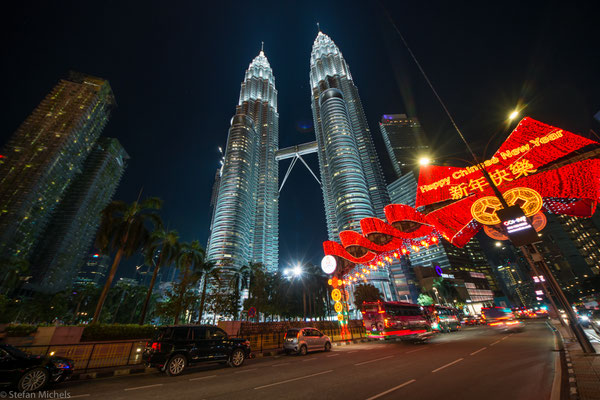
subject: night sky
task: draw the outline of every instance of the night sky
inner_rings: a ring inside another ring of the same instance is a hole
[[[478,2],[468,6],[456,2],[360,1],[236,2],[149,1],[59,2],[20,2],[1,14],[3,60],[0,69],[4,78],[0,119],[0,143],[4,143],[58,80],[71,69],[109,79],[118,103],[103,135],[118,138],[132,158],[114,199],[133,201],[143,187],[143,196],[158,196],[166,201],[161,215],[170,229],[179,230],[182,240],[198,240],[205,246],[208,235],[210,193],[219,159],[218,146],[224,146],[246,67],[259,51],[262,40],[277,82],[281,148],[314,140],[314,131],[303,129],[312,122],[309,80],[309,60],[312,43],[317,33],[316,24],[339,45],[357,85],[386,175],[390,180],[391,168],[377,124],[382,114],[407,112],[421,120],[435,158],[465,157],[459,140],[383,11],[382,4],[398,26],[468,139],[480,150],[494,132],[501,131],[508,112],[518,104],[527,105],[522,114],[589,137],[591,128],[600,134],[600,125],[591,118],[600,108],[598,12],[589,5],[566,2]],[[285,186],[280,199],[280,265],[298,261],[318,262],[322,255],[321,242],[327,239],[321,189],[299,162]],[[312,167],[319,170],[315,154],[304,157]],[[125,265],[122,275],[131,274],[134,259]],[[289,160],[280,163],[280,180],[288,167]],[[496,143],[505,137],[499,134]]]

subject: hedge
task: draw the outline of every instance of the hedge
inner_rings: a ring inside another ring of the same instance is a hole
[[[6,326],[5,331],[4,331],[7,337],[21,337],[30,336],[37,331],[38,325],[22,324],[11,325]]]
[[[153,325],[149,325],[123,324],[91,324],[85,326],[81,339],[82,342],[87,341],[127,340],[132,339],[147,339],[152,338],[156,329]]]

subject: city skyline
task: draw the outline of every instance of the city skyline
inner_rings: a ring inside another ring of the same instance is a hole
[[[161,58],[153,61],[143,43],[130,53],[131,44],[116,40],[131,28],[126,25],[128,11],[117,13],[112,31],[105,36],[95,24],[79,24],[71,29],[88,35],[74,35],[65,41],[64,34],[45,29],[54,43],[63,43],[64,50],[52,44],[47,50],[39,47],[35,29],[7,48],[7,52],[16,62],[2,67],[5,75],[17,78],[8,85],[2,122],[4,142],[53,83],[71,67],[110,79],[120,101],[106,135],[117,137],[134,159],[115,198],[134,201],[143,185],[145,194],[161,196],[165,201],[165,219],[187,239],[197,239],[205,243],[208,234],[210,189],[219,158],[218,146],[224,146],[231,109],[231,98],[239,93],[239,72],[256,53],[261,40],[278,75],[278,88],[282,93],[281,147],[308,141],[305,122],[310,120],[307,78],[310,43],[316,33],[315,21],[334,36],[352,68],[353,75],[359,83],[369,125],[373,128],[383,112],[402,112],[417,116],[436,146],[457,140],[453,134],[446,134],[448,125],[412,67],[404,50],[377,8],[348,2],[341,11],[337,5],[316,5],[299,10],[298,21],[291,25],[272,18],[283,6],[265,11],[263,24],[245,22],[235,13],[231,20],[242,23],[238,29],[218,18],[193,33],[175,31],[162,41],[160,29],[153,29],[153,22],[141,26],[141,31],[153,32],[145,39],[158,42],[151,51]],[[527,57],[533,48],[543,53],[551,42],[553,49],[565,49],[565,40],[523,40],[524,32],[535,32],[543,23],[544,18],[510,21],[521,33],[518,40],[488,41],[488,51],[477,40],[448,30],[441,11],[432,11],[431,19],[417,24],[410,19],[425,12],[418,6],[404,7],[397,22],[438,88],[469,137],[476,138],[480,131],[489,131],[490,123],[485,121],[501,120],[522,94],[525,101],[532,102],[531,88],[544,87],[545,98],[536,97],[525,113],[584,134],[592,125],[591,117],[600,106],[590,98],[595,86],[574,78],[567,79],[571,86],[578,87],[583,95],[575,96],[570,103],[584,105],[585,115],[555,99],[574,96],[546,80],[566,64],[567,60],[557,56],[534,78],[526,73],[535,66]],[[305,259],[316,262],[321,254],[321,241],[326,235],[320,190],[306,171],[294,170],[282,193],[281,206],[281,264]],[[499,25],[484,26],[473,17],[480,11],[476,8],[449,16],[480,30],[480,38],[496,34]],[[476,75],[462,49],[455,56],[443,48],[456,41],[479,51]],[[29,16],[43,30],[51,20],[61,20],[50,10],[39,10]],[[189,41],[222,29],[233,32],[227,38],[215,37],[200,49]],[[42,71],[29,54],[33,51],[58,55]],[[488,84],[480,85],[468,96],[458,90],[476,80],[493,78],[504,89]],[[436,28],[451,32],[437,43],[420,33]],[[506,60],[524,60],[508,67],[490,55],[499,51],[506,55]],[[165,17],[181,19],[180,26],[190,26],[184,15],[195,15],[194,9]],[[553,31],[551,35],[579,38],[583,28],[572,31]],[[210,94],[213,100],[205,106],[193,99],[196,93]],[[131,65],[122,69],[117,61],[123,54],[130,54]],[[575,48],[569,43],[568,63],[577,64]],[[376,129],[372,131],[380,157],[383,149],[380,136]],[[455,61],[437,67],[434,60],[440,57]],[[307,157],[307,162],[316,170],[316,157]],[[301,187],[302,196],[288,188],[293,185]],[[91,37],[96,45],[93,49],[84,45]],[[392,15],[399,15],[397,7],[388,4]],[[359,16],[368,20],[369,24],[356,24]],[[366,27],[374,24],[381,26],[381,32]],[[533,6],[527,6],[531,15],[539,15]],[[218,87],[203,77],[212,76]],[[180,46],[164,45],[179,40]],[[149,89],[157,96],[145,96]],[[333,19],[334,11],[343,13]],[[519,92],[526,83],[527,91]]]

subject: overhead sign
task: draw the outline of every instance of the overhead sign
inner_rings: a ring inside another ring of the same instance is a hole
[[[517,247],[519,247],[533,243],[540,242],[540,237],[524,213],[518,205],[516,205],[503,209],[497,210],[496,212],[503,226],[510,241]]]
[[[252,318],[256,316],[256,308],[254,307],[250,307],[248,310],[248,315],[251,319]]]

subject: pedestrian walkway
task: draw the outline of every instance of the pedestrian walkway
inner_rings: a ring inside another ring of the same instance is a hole
[[[576,339],[571,336],[570,332],[557,321],[553,321],[553,325],[558,329],[562,336],[565,350],[567,365],[567,372],[570,376],[569,380],[571,384],[574,379],[576,390],[571,390],[571,398],[582,400],[600,400],[600,343],[593,341],[594,348],[596,349],[597,354],[584,354],[579,344]]]

